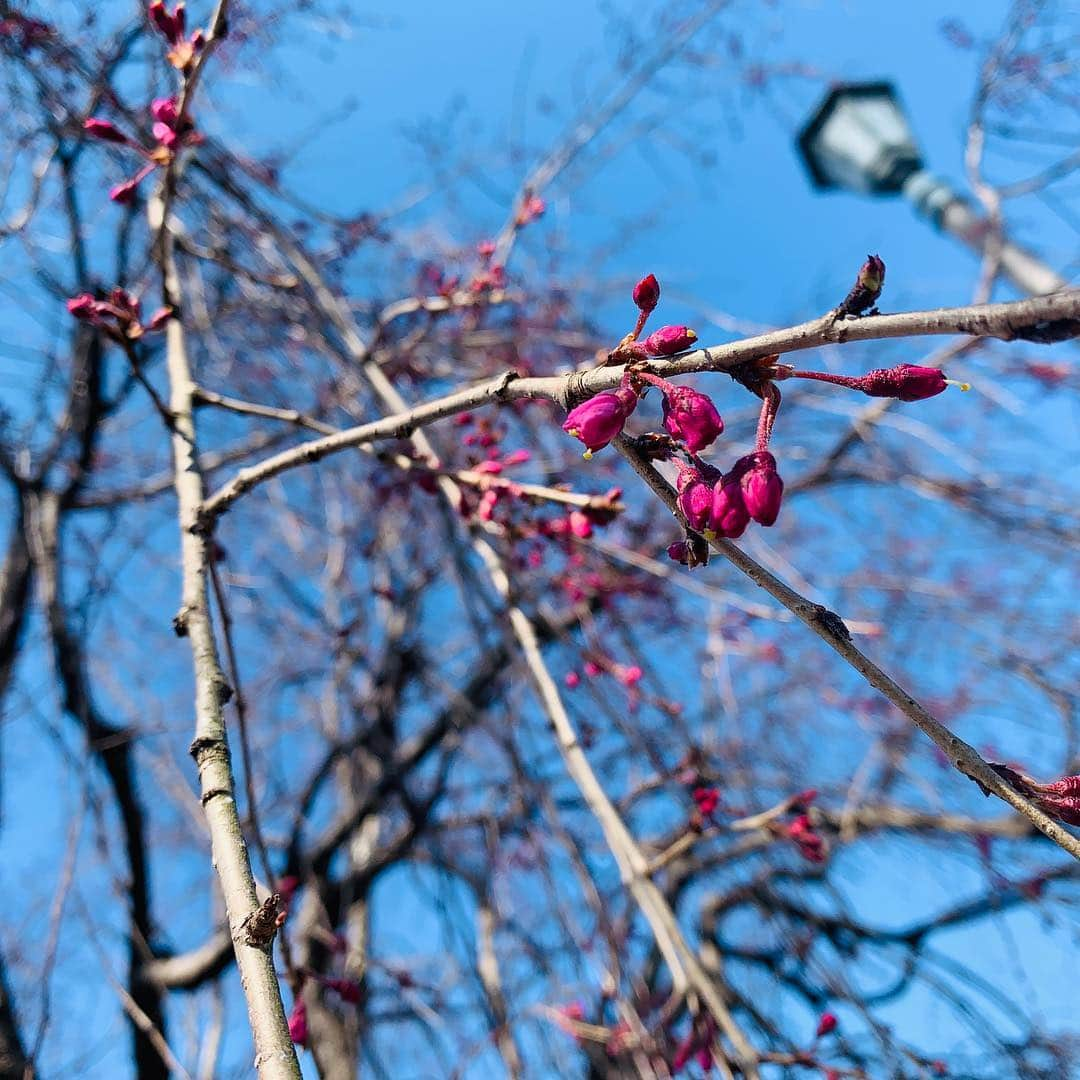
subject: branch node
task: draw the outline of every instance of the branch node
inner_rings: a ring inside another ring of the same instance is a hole
[[[279,927],[284,920],[284,912],[280,911],[282,896],[278,893],[273,893],[254,911],[249,914],[243,921],[240,928],[245,944],[254,948],[269,949]]]
[[[851,641],[851,634],[843,620],[839,615],[822,605],[817,604],[813,606],[813,619],[821,624],[830,635]]]

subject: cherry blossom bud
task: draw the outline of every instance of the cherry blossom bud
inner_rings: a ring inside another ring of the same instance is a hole
[[[696,454],[713,443],[724,430],[723,422],[715,406],[709,397],[689,387],[675,386],[665,392],[663,402],[664,427],[672,437],[683,442],[690,453]]]
[[[691,529],[700,532],[707,527],[712,512],[713,500],[712,486],[705,482],[699,470],[690,466],[681,466],[676,485],[679,493],[677,503]]]
[[[719,791],[714,787],[696,787],[691,795],[700,813],[706,817],[712,815],[718,807],[720,800]]]
[[[926,399],[942,393],[948,385],[946,378],[940,369],[918,365],[900,364],[891,369],[875,369],[856,381],[863,392],[871,396],[892,397],[907,402]]]
[[[576,689],[580,684],[580,675],[575,671],[569,671],[564,678],[564,683],[568,689]]]
[[[660,286],[654,274],[649,274],[638,282],[634,288],[632,294],[634,303],[642,313],[649,314],[656,308],[660,297]]]
[[[627,387],[620,387],[617,391],[600,393],[571,410],[562,426],[564,431],[579,439],[587,448],[586,457],[591,457],[592,453],[604,447],[621,432],[626,421],[637,405],[637,395]]]
[[[619,668],[618,675],[619,682],[628,688],[631,688],[639,682],[643,676],[643,671],[640,666],[635,665],[631,666]]]
[[[569,515],[569,527],[572,534],[580,539],[589,539],[593,534],[592,522],[587,515],[579,510],[574,510]]]
[[[102,141],[124,144],[130,143],[129,138],[113,124],[109,121],[94,117],[84,120],[83,127],[87,134]]]
[[[744,502],[738,476],[731,474],[716,481],[713,490],[713,501],[708,528],[717,535],[729,538],[737,538],[741,536],[750,520],[750,516]]]
[[[760,451],[740,459],[735,468],[741,477],[740,482],[744,503],[751,518],[763,526],[770,526],[775,523],[780,509],[783,490],[783,481],[778,475],[774,456],[769,451]]]
[[[98,303],[90,293],[85,293],[67,300],[66,305],[69,313],[77,319],[88,320],[95,320],[98,314]]]
[[[669,558],[682,565],[688,565],[689,561],[689,544],[685,541],[679,541],[668,546],[666,552]]]
[[[584,664],[584,671],[587,676],[592,677],[596,677],[603,673],[603,669],[598,664],[591,660],[587,660]]]
[[[838,1023],[836,1016],[830,1012],[824,1012],[819,1019],[815,1037],[820,1038],[829,1034],[836,1030]]]
[[[681,325],[668,325],[660,328],[649,335],[643,343],[648,354],[655,356],[665,356],[672,355],[690,348],[697,340],[697,335],[692,329]]]
[[[153,0],[148,9],[148,16],[160,34],[170,42],[174,42],[182,32],[173,16],[169,15],[162,0]]]
[[[176,98],[172,97],[154,99],[151,104],[150,110],[154,119],[171,127],[175,126],[178,118]]]
[[[292,1010],[288,1019],[288,1028],[291,1041],[295,1044],[306,1048],[309,1036],[306,1013],[306,1008],[303,1001],[298,997],[294,1002]]]

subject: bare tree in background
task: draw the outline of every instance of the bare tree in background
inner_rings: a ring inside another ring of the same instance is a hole
[[[699,3],[624,27],[614,71],[552,147],[506,167],[518,187],[489,236],[453,200],[338,216],[312,205],[281,160],[254,160],[204,130],[220,70],[293,48],[287,16],[221,2],[191,14],[156,2],[121,26],[91,15],[75,26],[0,1],[4,149],[0,233],[12,336],[41,330],[0,432],[6,531],[0,598],[4,829],[13,769],[59,775],[67,845],[40,853],[48,874],[9,887],[0,934],[0,1078],[115,1074],[122,1016],[138,1078],[298,1075],[304,1059],[323,1077],[435,1075],[821,1077],[1064,1077],[1075,1064],[1075,1034],[1043,1026],[1028,993],[1022,948],[999,979],[944,944],[1028,908],[1052,925],[1069,918],[1080,868],[1075,612],[1077,514],[1052,426],[1072,409],[1080,292],[994,302],[999,270],[991,245],[967,306],[883,314],[884,263],[842,268],[835,306],[810,321],[714,343],[663,320],[663,282],[579,283],[546,243],[547,200],[635,140],[662,139],[641,92],[681,78],[694,94],[705,58],[721,54],[759,92],[782,75],[739,53],[738,10]],[[999,236],[1018,230],[1067,277],[1075,271],[1076,21],[1054,3],[1018,2],[999,41],[979,42],[958,22],[944,26],[958,48],[981,50],[966,155],[971,185]],[[433,176],[441,186],[481,172],[425,136]],[[1038,738],[1015,747],[1000,714],[1024,714]],[[613,329],[592,312],[623,295],[627,323]],[[905,891],[904,918],[879,910],[884,890]],[[940,1028],[910,1022],[920,1009],[949,1016]]]

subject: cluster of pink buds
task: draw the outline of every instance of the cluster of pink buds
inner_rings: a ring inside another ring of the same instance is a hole
[[[710,539],[717,537],[737,538],[741,536],[752,519],[765,527],[774,524],[779,513],[784,485],[776,470],[775,458],[769,451],[759,451],[738,459],[726,475],[703,463],[696,465],[681,465],[677,481],[678,505],[690,528]]]
[[[642,366],[629,367],[617,390],[600,393],[572,410],[562,428],[581,440],[587,447],[586,458],[605,446],[620,434],[626,421],[636,408],[643,382],[658,386],[663,394],[664,426],[672,438],[684,444],[689,453],[695,454],[710,445],[723,432],[723,422],[714,404],[706,395],[687,387],[677,386],[649,372],[644,366],[650,357],[666,357],[690,348],[697,339],[695,332],[685,326],[664,326],[650,335],[644,342],[637,341],[648,318],[659,303],[661,287],[655,276],[650,274],[635,285],[632,295],[639,312],[635,327],[610,354],[609,360]]]
[[[115,339],[137,340],[147,333],[161,330],[172,313],[172,307],[163,307],[157,310],[144,325],[140,320],[140,301],[122,289],[117,288],[112,291],[108,300],[98,300],[87,292],[68,300],[66,305],[70,313],[76,318],[103,328]]]
[[[145,158],[145,163],[133,177],[111,189],[109,195],[111,200],[120,204],[127,204],[133,200],[138,185],[157,168],[167,165],[181,146],[197,144],[202,138],[189,118],[179,116],[175,97],[154,99],[150,109],[153,120],[152,131],[157,144],[152,148],[147,148],[119,129],[110,121],[95,117],[84,120],[84,129],[91,137],[107,142],[128,146]]]
[[[196,56],[205,45],[205,36],[202,29],[197,29],[186,37],[186,10],[183,0],[177,3],[170,14],[162,0],[153,0],[148,9],[149,19],[170,47],[166,55],[173,67],[185,72],[189,70]]]

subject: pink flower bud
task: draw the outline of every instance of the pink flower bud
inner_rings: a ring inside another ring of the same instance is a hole
[[[148,9],[148,15],[157,30],[166,40],[173,42],[178,38],[181,32],[174,17],[168,14],[164,4],[161,0],[153,0]]]
[[[568,689],[576,689],[580,684],[580,675],[575,671],[569,671],[564,678],[564,683]]]
[[[592,677],[596,677],[603,673],[603,669],[592,660],[587,660],[584,664],[584,671],[587,676]]]
[[[655,356],[665,356],[672,355],[690,348],[697,340],[697,335],[693,330],[685,326],[677,325],[668,325],[660,328],[648,336],[643,344],[648,354]]]
[[[700,813],[707,817],[714,813],[718,806],[720,799],[718,790],[714,787],[696,787],[691,795]]]
[[[717,481],[713,489],[713,500],[709,523],[709,528],[717,535],[730,538],[737,538],[742,535],[750,519],[750,515],[744,503],[740,483],[736,476],[730,475]]]
[[[713,443],[724,430],[723,422],[715,406],[709,397],[689,387],[677,386],[664,393],[663,403],[664,427],[672,437],[683,442],[690,454],[696,454]]]
[[[288,1019],[288,1029],[291,1040],[294,1044],[307,1047],[309,1035],[306,1014],[306,1008],[302,1000],[298,996],[294,1002],[293,1007]]]
[[[689,546],[686,541],[679,541],[668,546],[666,552],[669,558],[682,565],[688,565],[689,561]]]
[[[660,297],[660,286],[654,274],[649,274],[638,282],[634,288],[632,294],[634,303],[642,313],[649,314],[656,308]]]
[[[830,1012],[824,1012],[819,1019],[815,1037],[820,1038],[831,1033],[837,1028],[838,1022],[836,1016]]]
[[[564,431],[579,439],[587,448],[587,456],[604,447],[621,432],[626,421],[637,405],[637,396],[631,389],[620,387],[617,391],[600,393],[571,410],[562,426]]]
[[[579,510],[575,510],[570,513],[568,518],[570,531],[572,534],[580,539],[589,539],[593,534],[592,522],[587,515]]]
[[[66,306],[70,314],[79,320],[95,320],[98,315],[98,303],[90,293],[85,293],[67,300]]]
[[[863,392],[871,396],[891,397],[907,402],[926,399],[942,393],[947,388],[947,382],[941,369],[916,365],[900,364],[890,369],[877,369],[856,380]]]
[[[713,501],[712,487],[706,483],[698,470],[690,466],[681,466],[676,485],[679,493],[677,503],[685,518],[689,527],[699,532],[706,528],[712,513]]]
[[[129,144],[130,139],[111,122],[95,117],[85,119],[83,126],[88,135],[103,141],[124,144]]]
[[[769,451],[761,451],[739,459],[733,471],[740,474],[740,483],[744,503],[751,518],[763,526],[770,526],[775,523],[780,509],[783,490],[783,481],[778,475],[774,456]]]
[[[633,687],[640,681],[643,676],[643,672],[640,666],[634,665],[627,667],[621,667],[618,673],[618,680],[625,686],[629,688]]]
[[[175,126],[178,117],[177,110],[177,103],[174,97],[153,99],[150,110],[154,120],[166,124],[171,127]]]
[[[175,131],[167,124],[161,121],[156,121],[152,126],[152,133],[156,141],[161,145],[171,149],[177,141],[178,137]]]

